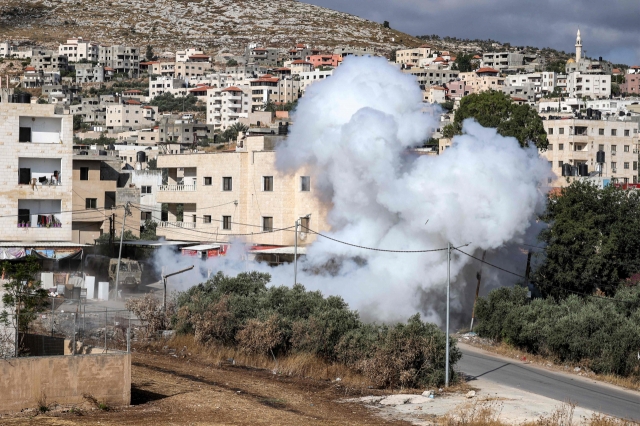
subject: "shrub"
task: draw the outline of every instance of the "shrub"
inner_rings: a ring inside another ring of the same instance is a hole
[[[267,287],[271,277],[267,274],[252,272],[229,277],[219,273],[209,280],[179,295],[177,312],[171,320],[178,333],[193,333],[196,340],[202,344],[215,343],[240,348],[247,353],[280,356],[297,353],[318,356],[328,362],[339,362],[357,370],[379,386],[395,386],[422,387],[439,385],[444,382],[445,352],[445,334],[434,325],[422,322],[417,314],[406,323],[389,326],[362,323],[357,312],[350,310],[342,298],[334,296],[324,298],[320,292],[306,291],[302,284],[291,287]],[[453,366],[460,358],[460,353],[452,341],[451,346],[451,377],[453,377]]]
[[[485,298],[479,299],[476,311],[478,320],[477,331],[479,335],[503,341],[530,352],[551,357],[560,362],[580,363],[597,373],[640,376],[640,362],[637,358],[637,349],[640,345],[640,286],[620,289],[614,298],[581,298],[575,295],[559,301],[552,298],[529,301],[526,297],[526,290],[520,287],[495,289]]]

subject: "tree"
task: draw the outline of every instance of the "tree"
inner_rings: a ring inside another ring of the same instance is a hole
[[[147,163],[149,171],[150,170],[158,170],[157,165],[157,159],[155,158],[151,158],[153,159],[149,159]]]
[[[241,123],[237,122],[230,126],[222,133],[221,137],[224,142],[230,141],[234,141],[237,139],[239,132],[246,132],[248,129],[248,127]]]
[[[480,93],[476,93],[463,97],[460,102],[460,106],[455,115],[454,122],[443,129],[444,137],[449,138],[462,133],[462,122],[468,118],[474,118],[481,126],[496,128],[500,135],[514,137],[518,140],[521,146],[526,147],[531,143],[541,150],[545,150],[548,145],[547,136],[541,119],[536,110],[526,104],[520,105],[513,103],[510,97],[502,92],[490,90]]]
[[[226,64],[229,67],[233,67],[238,66],[238,62],[237,61],[233,59],[229,59]]]
[[[563,74],[566,72],[566,61],[561,60],[558,60],[551,62],[547,65],[545,70],[548,72],[553,72]]]
[[[473,66],[472,62],[473,56],[472,54],[459,54],[456,58],[453,69],[457,69],[461,72],[469,72],[473,71]]]
[[[2,269],[5,275],[9,277],[9,282],[3,284],[4,292],[2,299],[5,308],[0,312],[0,324],[6,327],[11,327],[22,333],[29,331],[31,323],[37,318],[37,314],[46,306],[48,294],[46,290],[41,287],[41,282],[36,279],[36,274],[39,269],[39,264],[34,256],[28,256],[22,261],[15,263],[3,262]]]
[[[611,94],[614,96],[620,96],[621,92],[620,86],[617,83],[611,82]]]
[[[390,28],[390,24],[389,21],[384,21],[383,24],[383,28]]]
[[[82,126],[83,122],[83,118],[82,115],[73,115],[73,130],[76,131],[80,130]]]
[[[153,48],[151,45],[147,45],[146,50],[145,57],[147,61],[149,61],[153,60],[154,56]]]
[[[390,51],[389,60],[391,62],[396,62],[397,58],[397,54],[395,50]]]
[[[613,185],[600,189],[588,182],[574,181],[560,192],[549,196],[546,211],[541,219],[549,225],[540,233],[539,238],[546,246],[541,264],[534,272],[534,281],[543,294],[559,297],[565,297],[574,292],[591,294],[598,290],[608,294],[614,294],[621,282],[640,271],[640,218],[637,214],[640,208],[640,194],[636,191],[625,190]]]
[[[144,227],[144,231],[141,233],[140,238],[142,240],[158,240],[158,238],[156,234],[158,223],[152,220],[147,219],[145,222]]]

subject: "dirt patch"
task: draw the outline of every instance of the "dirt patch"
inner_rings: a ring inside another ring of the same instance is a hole
[[[314,380],[274,374],[268,370],[245,368],[229,365],[218,366],[205,359],[194,357],[178,358],[169,353],[132,353],[132,406],[103,410],[93,407],[56,407],[53,401],[51,410],[43,415],[34,410],[0,418],[0,424],[9,425],[35,424],[40,425],[78,425],[83,424],[120,425],[194,425],[198,424],[271,425],[287,424],[336,425],[356,424],[377,425],[387,424],[406,425],[404,421],[380,418],[361,404],[354,402],[343,403],[338,401],[354,394],[353,389],[347,389],[338,382]]]

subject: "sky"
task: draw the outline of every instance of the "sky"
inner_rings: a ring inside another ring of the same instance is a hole
[[[416,0],[302,0],[305,2],[352,14],[377,22],[389,21],[391,27],[411,35],[436,34],[442,37],[446,36],[475,39],[490,39],[510,43],[515,46],[526,45],[574,52],[576,33],[579,27],[582,36],[583,48],[587,55],[596,59],[600,56],[614,63],[625,63],[629,65],[640,65],[640,26],[637,21],[640,16],[640,1],[632,0]]]

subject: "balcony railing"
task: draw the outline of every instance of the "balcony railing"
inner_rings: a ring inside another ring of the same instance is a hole
[[[196,222],[176,222],[162,221],[158,223],[161,228],[180,228],[195,229],[196,227]]]
[[[161,185],[158,187],[159,191],[170,192],[195,191],[196,191],[196,186],[195,184],[191,185],[175,184],[171,184],[173,185]]]

